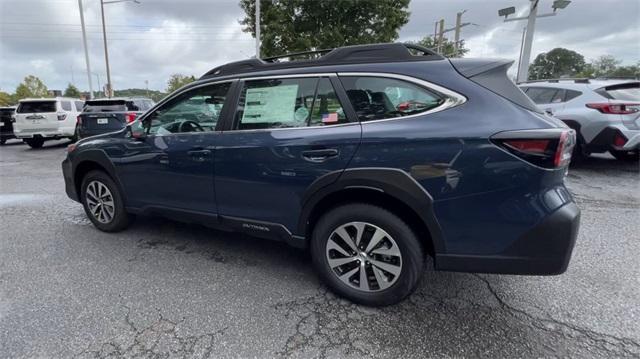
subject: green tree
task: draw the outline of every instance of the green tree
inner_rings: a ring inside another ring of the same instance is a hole
[[[196,80],[194,76],[187,76],[180,74],[172,74],[170,78],[167,83],[167,87],[166,92],[171,93],[176,90],[187,84],[192,82]]]
[[[606,76],[610,77],[631,78],[640,79],[640,62],[636,65],[624,66],[620,66],[616,68]]]
[[[16,90],[15,97],[15,101],[26,98],[39,97],[49,97],[48,87],[43,83],[38,77],[31,75],[25,77],[22,83],[17,86]]]
[[[455,42],[444,38],[443,41],[443,45],[440,53],[448,57],[454,58],[455,57],[463,57],[470,49],[465,48],[465,44],[464,40],[460,40],[458,52],[456,54],[455,47]],[[430,36],[427,36],[417,42],[413,42],[416,44],[427,48],[436,51],[438,46],[437,45],[437,40]]]
[[[80,94],[82,93],[78,90],[79,89],[72,84],[70,82],[65,90],[63,95],[66,97],[76,98],[80,98],[82,94]]]
[[[328,1],[306,0],[261,0],[261,57],[277,56],[287,53],[331,48],[348,45],[387,42],[391,42],[398,38],[398,30],[409,21],[408,7],[410,0],[338,0]],[[240,5],[246,15],[240,22],[245,32],[250,32],[255,38],[255,0],[240,0]]]
[[[563,48],[556,48],[546,53],[542,53],[538,54],[529,69],[529,79],[533,80],[542,79],[547,79],[565,77],[573,77],[584,70],[585,66],[584,56],[574,51]]]
[[[590,64],[593,70],[593,76],[598,77],[603,77],[610,76],[611,73],[613,73],[621,62],[614,57],[610,55],[603,55],[596,59]]]
[[[0,91],[0,106],[8,106],[12,104],[13,102],[13,98],[12,98],[11,94],[8,93],[3,91]]]

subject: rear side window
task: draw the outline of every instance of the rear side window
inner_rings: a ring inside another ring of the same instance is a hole
[[[566,92],[564,102],[570,101],[571,100],[581,95],[582,93],[583,92],[572,90],[566,90]]]
[[[72,110],[72,106],[70,101],[61,101],[61,106],[64,111],[70,111]]]
[[[347,93],[349,99],[360,121],[366,121],[398,117],[416,114],[430,110],[443,104],[445,100],[444,96],[435,92],[405,81],[395,79],[378,77],[341,77],[340,79]]]
[[[82,111],[84,104],[84,102],[82,101],[75,101],[75,106],[77,111]]]
[[[92,101],[86,101],[85,106],[83,112],[124,112],[128,110],[124,100],[94,100]]]
[[[629,101],[640,101],[640,83],[628,83],[624,84],[616,85],[606,87],[595,91],[601,94],[610,99]]]
[[[533,102],[537,104],[550,104],[558,91],[559,90],[555,88],[533,87],[529,87],[526,93]]]
[[[255,129],[289,128],[330,125],[343,123],[347,122],[343,109],[328,78],[288,78],[286,79],[270,79],[249,81],[245,82],[240,98],[236,115],[237,130]]]
[[[34,101],[32,102],[21,102],[18,107],[17,113],[42,113],[55,112],[57,111],[56,106],[56,101]]]

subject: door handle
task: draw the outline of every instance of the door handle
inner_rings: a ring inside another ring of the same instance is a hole
[[[336,149],[322,149],[318,150],[310,150],[302,152],[302,157],[306,160],[311,162],[318,163],[323,162],[329,159],[337,157],[340,152]]]
[[[187,154],[195,160],[200,162],[204,161],[211,155],[211,151],[209,150],[191,150],[193,151],[188,151]]]

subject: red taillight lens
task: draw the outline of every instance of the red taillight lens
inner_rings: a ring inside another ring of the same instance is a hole
[[[82,120],[81,116],[77,116],[77,123],[78,125],[82,125]]]
[[[586,107],[597,110],[602,113],[607,114],[631,114],[635,113],[640,110],[634,106],[640,106],[640,104],[638,103],[587,103]]]
[[[575,131],[567,129],[552,129],[550,130],[534,130],[512,131],[502,132],[492,137],[493,141],[513,154],[535,165],[546,168],[558,168],[563,167],[569,164],[575,142]]]
[[[136,113],[126,113],[125,115],[126,121],[127,123],[131,123],[135,121],[136,117]]]

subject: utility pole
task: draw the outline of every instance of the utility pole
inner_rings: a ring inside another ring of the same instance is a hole
[[[82,0],[78,0],[79,9],[82,32],[82,35],[84,47],[85,58],[87,74],[89,87],[89,99],[93,99],[94,97],[92,85],[92,80],[90,64],[88,50],[86,34],[84,18]]]
[[[539,0],[530,0],[530,5],[529,14],[526,16],[514,18],[509,18],[507,17],[515,12],[515,7],[504,8],[498,11],[498,16],[505,16],[504,22],[527,20],[526,33],[525,31],[524,42],[521,52],[521,57],[518,69],[518,74],[517,81],[518,83],[527,81],[528,77],[529,64],[534,33],[537,18],[555,16],[557,9],[564,9],[572,2],[568,0],[555,0],[552,5],[553,11],[554,12],[538,15],[538,8]]]
[[[462,24],[462,15],[468,10],[463,10],[462,12],[458,12],[456,18],[455,34],[454,41],[455,39],[454,46],[454,55],[456,58],[459,54],[459,50],[460,40],[461,27],[471,24],[469,23]]]
[[[440,53],[442,52],[443,41],[444,29],[444,23],[445,25],[444,19],[441,19],[439,23],[439,27],[437,47],[437,52]]]
[[[255,36],[256,44],[255,42],[256,50],[256,58],[259,59],[261,55],[260,47],[261,47],[260,41],[261,37],[260,32],[260,0],[255,0]]]
[[[112,84],[111,80],[110,71],[108,51],[107,43],[106,30],[104,10],[104,1],[100,0],[101,8],[102,25],[104,45],[105,59],[107,79],[106,89],[105,94],[108,98],[112,98]]]

